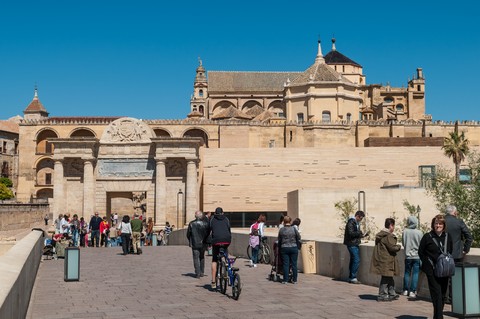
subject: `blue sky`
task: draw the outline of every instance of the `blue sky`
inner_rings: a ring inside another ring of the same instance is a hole
[[[414,75],[417,67],[423,67],[426,83],[426,112],[436,120],[480,120],[480,106],[475,97],[480,70],[480,33],[477,21],[480,4],[475,1],[437,2],[373,1],[215,1],[142,1],[102,0],[90,1],[50,0],[46,1],[2,1],[0,5],[0,120],[22,113],[33,97],[34,85],[38,85],[40,99],[52,116],[129,116],[145,119],[184,119],[189,111],[189,102],[199,55],[206,70],[245,71],[303,71],[313,63],[317,51],[316,41],[320,36],[324,55],[331,50],[330,39],[335,36],[337,50],[363,66],[368,84],[389,82],[393,86],[406,86],[409,77]]]

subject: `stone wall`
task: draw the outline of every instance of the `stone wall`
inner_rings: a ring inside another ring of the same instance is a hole
[[[33,231],[20,241],[4,255],[0,257],[0,318],[25,318],[28,308],[31,294],[37,273],[42,254],[43,242],[43,236],[41,231]]]
[[[44,220],[44,216],[49,213],[50,221],[52,221],[52,217],[49,212],[49,204],[33,204],[11,203],[0,203],[0,231],[16,230],[25,229],[31,228]]]

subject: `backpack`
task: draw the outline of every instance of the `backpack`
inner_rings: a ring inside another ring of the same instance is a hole
[[[446,233],[443,250],[441,248],[437,240],[433,238],[431,234],[432,239],[439,248],[441,252],[436,261],[434,265],[432,264],[434,271],[434,275],[439,278],[450,277],[455,274],[455,262],[453,256],[447,252],[447,243],[448,233]]]
[[[254,222],[256,223],[252,224],[251,229],[251,234],[249,235],[254,236],[259,236],[259,224],[258,222]]]

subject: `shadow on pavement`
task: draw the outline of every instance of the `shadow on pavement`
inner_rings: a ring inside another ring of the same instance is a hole
[[[370,300],[377,301],[377,297],[378,297],[377,295],[365,294],[361,295],[359,295],[359,298],[363,300]]]
[[[428,319],[428,317],[420,316],[403,315],[401,315],[394,318],[397,319]]]

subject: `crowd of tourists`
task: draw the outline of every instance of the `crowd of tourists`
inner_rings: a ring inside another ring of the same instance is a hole
[[[78,218],[78,214],[61,214],[54,220],[53,224],[55,231],[52,239],[61,239],[69,241],[69,246],[78,247],[105,247],[120,246],[125,247],[124,253],[133,249],[133,253],[141,253],[140,246],[163,245],[167,245],[168,241],[168,237],[174,227],[167,222],[165,227],[157,231],[154,237],[154,223],[151,217],[147,219],[140,214],[135,213],[131,216],[125,215],[120,221],[117,213],[111,215],[110,219],[106,216],[100,217],[98,211],[90,217],[89,222],[82,217]],[[45,218],[46,226],[48,223],[48,215]]]

